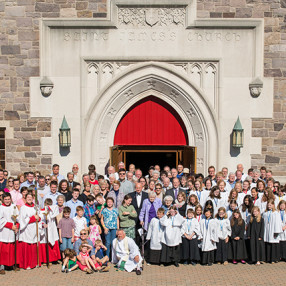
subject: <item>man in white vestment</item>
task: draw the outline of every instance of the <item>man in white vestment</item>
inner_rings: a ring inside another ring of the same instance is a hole
[[[142,258],[138,247],[134,241],[134,240],[128,237],[126,237],[124,230],[119,230],[117,234],[117,238],[113,240],[112,247],[112,263],[117,264],[119,270],[125,270],[128,272],[135,270],[137,275],[141,275],[142,268]]]

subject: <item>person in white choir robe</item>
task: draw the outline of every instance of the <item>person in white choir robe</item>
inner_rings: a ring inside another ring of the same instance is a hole
[[[196,180],[194,184],[194,190],[192,190],[189,192],[189,196],[194,195],[198,198],[199,204],[203,207],[204,207],[210,192],[206,190],[203,190],[203,188],[201,180]]]
[[[117,264],[118,269],[123,271],[125,270],[128,272],[135,270],[137,275],[140,275],[142,270],[142,258],[138,247],[132,238],[127,237],[124,231],[125,230],[120,229],[117,233],[117,238],[113,240],[112,245],[112,263]]]
[[[228,263],[227,258],[228,260],[228,246],[229,238],[231,235],[231,230],[230,221],[227,216],[226,209],[223,207],[219,208],[219,209],[215,219],[218,240],[216,253],[215,256],[215,260],[217,263],[227,265]]]
[[[264,191],[263,196],[261,198],[260,207],[261,213],[267,211],[267,204],[270,199],[274,201],[275,207],[277,207],[279,202],[279,200],[275,196],[273,192],[270,188],[267,187]]]
[[[161,252],[162,246],[161,241],[163,233],[163,228],[160,223],[160,219],[164,216],[165,211],[162,207],[157,210],[157,217],[153,218],[152,219],[149,225],[147,234],[146,239],[146,240],[150,240],[150,249],[149,254],[148,263],[159,264],[160,262]]]
[[[265,223],[264,234],[264,239],[266,246],[266,261],[270,263],[278,262],[280,259],[279,244],[280,238],[279,234],[282,233],[282,223],[280,215],[280,213],[276,211],[274,199],[270,199],[267,204],[267,208],[265,212],[263,214],[263,218]]]
[[[18,223],[14,224],[13,215],[18,216],[19,214],[18,208],[12,203],[12,199],[10,193],[4,193],[2,196],[2,204],[0,207],[0,254],[1,252],[0,259],[0,274],[5,274],[5,266],[11,267],[15,265],[15,235],[18,231],[19,225]]]
[[[226,200],[221,197],[221,194],[219,188],[216,186],[214,186],[211,191],[209,197],[213,204],[213,215],[215,216],[217,213],[219,208],[222,207],[226,207]]]
[[[248,180],[245,180],[242,185],[242,191],[238,193],[239,198],[241,202],[242,203],[245,196],[247,195],[251,195],[250,184]]]
[[[286,261],[286,202],[285,200],[281,200],[279,203],[277,208],[280,214],[282,226],[282,233],[279,234],[280,245],[280,249],[281,259],[282,260]]]
[[[229,220],[231,220],[233,213],[234,210],[238,209],[238,205],[236,200],[232,200],[229,202],[229,206],[227,208],[227,216]]]
[[[276,192],[275,196],[278,202],[282,201],[282,200],[286,201],[286,196],[282,187],[277,186],[278,188],[276,190],[277,194]]]
[[[196,265],[197,262],[200,261],[200,255],[197,238],[200,236],[200,228],[198,220],[195,217],[195,211],[191,209],[188,209],[186,214],[186,218],[182,226],[181,232],[182,234],[181,256],[181,260],[184,261],[184,265],[188,265],[190,261],[191,265]]]
[[[58,241],[59,237],[56,224],[56,218],[59,213],[59,209],[57,205],[53,205],[53,201],[50,199],[46,199],[44,203],[44,208],[40,212],[40,216],[42,220],[42,228],[40,232],[40,245],[41,259],[41,263],[47,263],[47,249],[46,251],[47,243],[47,230],[48,232],[48,237],[49,245],[48,243],[49,257],[49,262],[57,261],[61,259],[61,255]],[[46,220],[45,213],[47,213],[47,222]]]
[[[227,201],[229,196],[230,192],[229,193],[226,189],[226,184],[224,180],[218,180],[217,185],[218,189],[220,190],[220,194],[221,198],[225,200],[226,201]]]
[[[261,199],[259,198],[259,194],[257,188],[255,187],[251,189],[251,198],[253,202],[253,206],[257,206],[259,209],[261,213]]]
[[[34,197],[32,193],[28,193],[26,196],[26,203],[21,207],[18,221],[20,225],[19,234],[19,242],[17,246],[17,262],[20,268],[29,269],[36,267],[38,263],[37,260],[37,240],[39,237],[39,235],[37,239],[37,232],[36,227],[38,221],[38,228],[40,232],[40,223],[41,219],[38,211],[35,207],[34,202],[33,204]],[[41,259],[39,259],[39,264],[41,264]]]
[[[169,263],[174,263],[175,267],[179,267],[180,255],[180,245],[182,242],[182,238],[181,229],[184,222],[184,218],[179,214],[175,206],[171,206],[166,214],[160,220],[161,225],[164,227],[164,232],[161,240],[162,244],[161,262],[166,264]]]
[[[211,209],[205,208],[204,212],[205,218],[200,220],[200,235],[199,239],[201,240],[201,247],[202,253],[201,264],[211,266],[214,262],[214,253],[216,248],[216,243],[218,243],[217,229],[217,225],[215,221],[212,217],[213,216],[212,211]]]

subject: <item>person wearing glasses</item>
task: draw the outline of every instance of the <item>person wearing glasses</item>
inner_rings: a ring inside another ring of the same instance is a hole
[[[161,202],[163,202],[164,194],[163,188],[161,184],[159,183],[158,182],[155,186],[156,199],[157,198],[161,200]]]
[[[72,172],[74,176],[73,181],[74,181],[81,184],[82,182],[82,177],[80,173],[79,172],[79,166],[76,164],[75,163],[72,167]]]
[[[118,170],[118,172],[120,184],[120,190],[124,193],[122,194],[126,195],[134,191],[134,188],[132,183],[126,179],[126,170],[122,168]]]
[[[7,184],[5,189],[8,189],[8,192],[11,192],[13,189],[13,182],[14,178],[13,177],[9,177],[7,181]]]
[[[44,202],[43,198],[50,192],[50,187],[46,185],[46,182],[44,177],[43,176],[39,176],[38,181],[37,187],[38,195],[38,199],[40,207],[43,208],[44,206]]]
[[[88,238],[88,234],[87,230],[81,230],[80,232],[80,236],[74,244],[73,250],[74,249],[77,255],[79,255],[80,251],[79,249],[84,240],[85,241],[91,246],[91,249],[90,256],[94,263],[96,263],[95,256],[95,249],[91,240],[89,239]],[[84,265],[79,262],[81,261],[77,261],[78,266],[79,264],[79,269],[90,274],[92,273],[92,270],[87,267],[87,265]]]

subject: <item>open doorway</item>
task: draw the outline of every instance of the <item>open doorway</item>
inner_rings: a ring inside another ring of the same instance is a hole
[[[126,155],[126,162],[125,162],[127,169],[130,164],[133,164],[138,168],[142,170],[143,174],[147,174],[150,166],[158,165],[160,166],[162,170],[166,165],[172,168],[177,166],[176,165],[176,152],[162,152],[157,151],[153,152],[127,152]]]
[[[171,167],[177,167],[178,163],[182,163],[184,167],[189,168],[194,172],[196,172],[196,147],[184,146],[140,146],[114,146],[110,148],[110,165],[113,165],[118,172],[118,164],[121,160],[125,163],[127,170],[130,163],[131,164],[135,164],[136,168],[140,168],[142,170],[143,174],[147,174],[149,167],[157,164],[162,168],[167,165]]]

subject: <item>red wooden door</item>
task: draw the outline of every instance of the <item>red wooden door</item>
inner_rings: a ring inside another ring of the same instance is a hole
[[[155,97],[151,96],[138,102],[127,111],[121,120],[117,127],[114,139],[114,145],[175,145],[179,146],[188,145],[188,139],[186,129],[184,124],[177,112],[169,105],[165,102]]]

